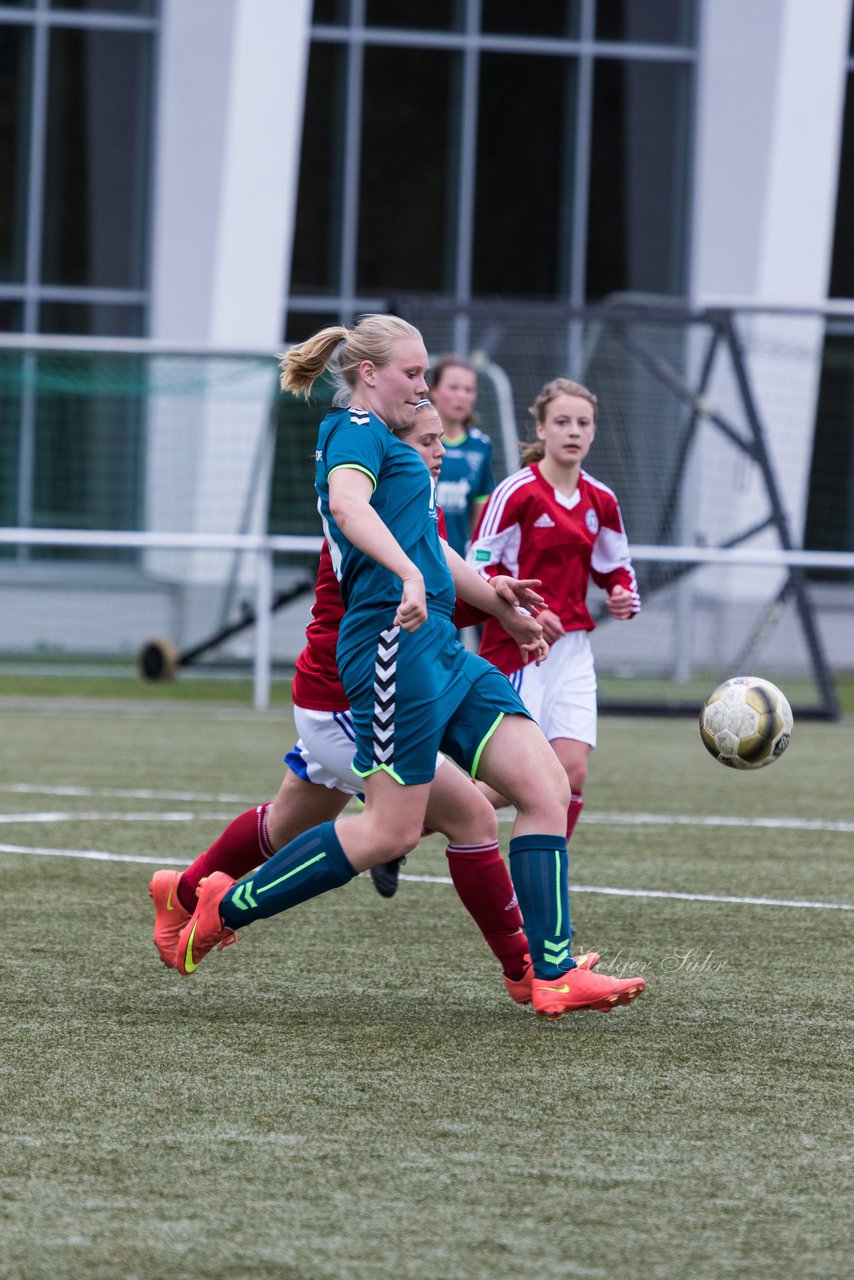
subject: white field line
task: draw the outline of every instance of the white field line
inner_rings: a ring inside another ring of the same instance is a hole
[[[742,817],[730,815],[690,815],[634,813],[589,813],[585,810],[583,822],[607,825],[629,825],[633,826],[652,825],[669,826],[673,825],[711,827],[738,827],[854,833],[854,821],[792,818],[788,817]]]
[[[121,798],[162,801],[166,800],[205,803],[246,804],[251,803],[244,795],[146,789],[129,789],[95,788],[67,785],[46,786],[24,783],[0,784],[0,794],[43,795],[81,798]]]
[[[854,821],[761,816],[745,817],[729,815],[662,814],[639,812],[599,812],[585,809],[583,824],[639,826],[691,826],[820,831],[854,834]],[[147,789],[120,789],[59,785],[50,787],[24,783],[0,784],[0,794],[48,795],[57,797],[131,799],[209,804],[232,804],[247,807],[259,803],[258,797],[249,800],[245,795]],[[237,814],[202,813],[179,815],[157,813],[149,815],[107,814],[69,814],[68,818],[41,818],[30,815],[0,815],[0,822],[22,821],[102,820],[119,821],[163,820],[168,821],[219,820],[226,821]],[[498,811],[499,823],[512,823],[516,812],[508,807]]]
[[[810,900],[795,900],[760,897],[719,895],[640,889],[625,889],[613,887],[582,885],[572,883],[571,894],[583,893],[641,898],[655,898],[748,905],[806,908],[829,910],[854,911],[854,903],[835,903]],[[402,872],[400,879],[417,882],[451,884],[450,877],[435,877],[411,875]]]
[[[48,811],[0,814],[0,825],[53,824],[75,822],[109,822],[114,824],[124,822],[146,822],[150,823],[167,822],[197,822],[206,820],[221,822],[228,822],[237,815],[232,810],[219,813],[188,811],[105,812],[67,811]]]
[[[574,884],[571,892],[639,898],[653,898],[729,904],[848,911],[854,910],[854,903],[838,903],[809,900],[727,895],[701,894],[672,891],[637,889],[626,889],[609,886],[595,886]],[[126,863],[160,866],[186,866],[186,859],[133,854],[121,854],[107,851],[57,848],[40,846],[25,846],[0,842],[0,852],[33,856],[60,857],[107,862]],[[403,874],[399,878],[414,883],[453,885],[450,877]],[[145,815],[146,820],[151,820],[152,815]]]

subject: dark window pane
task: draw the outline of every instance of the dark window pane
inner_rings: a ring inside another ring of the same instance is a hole
[[[3,25],[0,37],[0,281],[22,281],[25,273],[25,242],[31,79],[32,30],[28,27],[13,25]]]
[[[436,292],[449,287],[453,277],[453,249],[456,212],[456,158],[451,131],[451,110],[460,62],[458,55],[423,50],[368,48],[365,59],[357,281],[360,291],[410,289]]]
[[[146,198],[149,127],[151,39],[147,34],[57,28],[51,32],[44,227],[42,249],[42,276],[45,283],[115,287],[141,286],[145,260]]]
[[[17,332],[22,330],[23,324],[23,308],[21,303],[10,299],[0,299],[0,332]]]
[[[848,74],[837,196],[835,228],[830,283],[830,296],[840,298],[854,298],[854,75]]]
[[[813,550],[854,550],[854,387],[854,339],[850,336],[828,335],[825,339],[823,362],[816,422],[804,546]],[[814,575],[818,577],[839,576],[822,570]]]
[[[340,315],[336,312],[331,312],[324,313],[299,311],[298,309],[290,309],[287,314],[285,327],[284,342],[290,344],[304,341],[322,328],[340,324]]]
[[[138,16],[157,16],[157,0],[50,0],[50,7],[54,9],[61,9],[73,11],[81,11]]]
[[[687,68],[669,64],[599,60],[595,72],[588,239],[587,294],[589,300],[624,291],[679,295],[684,289],[684,259],[689,111],[689,76]]]
[[[598,0],[596,16],[596,37],[601,40],[682,45],[689,45],[694,41],[695,21],[695,0]]]
[[[405,4],[399,0],[367,0],[366,7],[365,26],[378,27],[451,31],[461,30],[464,22],[464,0],[406,0]]]
[[[490,54],[481,59],[475,226],[473,253],[473,289],[477,294],[508,294],[553,297],[566,296],[571,230],[569,223],[570,195],[574,161],[574,129],[576,61],[561,58]]]
[[[346,73],[346,59],[343,47],[317,43],[311,46],[304,110],[300,172],[291,275],[291,290],[336,291],[340,276],[341,186],[342,182]]]
[[[133,337],[144,336],[145,320],[143,308],[135,305],[128,306],[104,304],[42,302],[39,308],[39,332],[45,334]]]
[[[541,36],[576,37],[579,33],[579,10],[580,0],[527,0],[523,5],[516,0],[483,0],[481,14],[481,25],[483,32],[491,34],[517,34],[525,36]]]
[[[349,23],[350,0],[314,0],[312,22],[321,25],[339,25]]]
[[[4,7],[33,8],[35,4],[35,0],[2,0]]]

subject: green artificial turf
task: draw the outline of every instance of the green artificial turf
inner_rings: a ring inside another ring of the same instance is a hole
[[[649,990],[630,1008],[543,1023],[505,997],[499,969],[447,883],[442,841],[431,836],[406,864],[399,894],[390,902],[379,899],[366,876],[277,920],[259,922],[187,980],[161,968],[152,945],[147,880],[157,863],[192,859],[238,811],[273,795],[294,732],[288,715],[170,705],[96,710],[45,706],[0,711],[0,842],[65,855],[0,852],[4,883],[0,1204],[0,1275],[5,1280],[218,1280],[225,1276],[283,1280],[515,1280],[518,1276],[675,1280],[840,1278],[849,1274],[846,1090],[851,912],[699,897],[852,902],[854,732],[849,725],[797,724],[789,752],[773,767],[746,776],[723,769],[703,751],[694,721],[603,718],[571,864],[576,946],[600,949],[603,969],[644,973]],[[694,897],[633,897],[587,891],[608,887]],[[113,860],[67,856],[73,851],[112,854]]]

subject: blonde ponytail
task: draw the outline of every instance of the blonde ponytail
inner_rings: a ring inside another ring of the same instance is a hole
[[[358,384],[360,364],[368,360],[380,369],[391,361],[395,341],[402,339],[422,340],[420,332],[407,321],[393,315],[365,314],[358,319],[351,330],[339,325],[325,328],[279,357],[281,389],[308,398],[315,380],[328,370],[337,388],[333,403],[337,405],[348,405]]]
[[[337,346],[347,339],[349,331],[341,325],[325,328],[303,342],[294,346],[280,358],[280,385],[282,389],[304,398],[308,398],[314,383],[325,371]]]

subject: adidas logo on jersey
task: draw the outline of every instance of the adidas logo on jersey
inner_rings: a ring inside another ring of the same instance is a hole
[[[554,527],[554,522],[547,513],[542,513],[534,522],[534,527],[539,528],[549,528]]]

